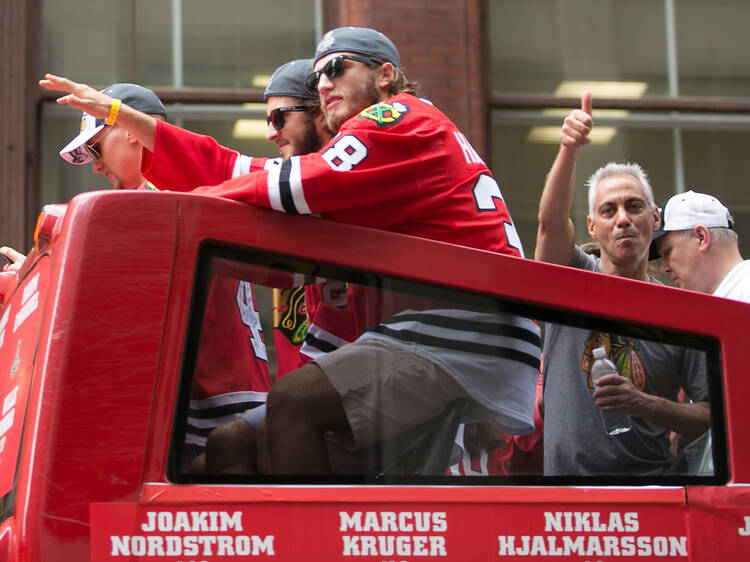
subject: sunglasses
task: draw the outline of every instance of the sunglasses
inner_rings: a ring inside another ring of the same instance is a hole
[[[370,67],[378,67],[380,63],[368,58],[350,55],[338,55],[327,62],[322,69],[315,71],[308,76],[305,81],[306,86],[312,93],[316,93],[321,74],[325,74],[327,78],[332,79],[336,78],[342,74],[346,68],[344,65],[344,60],[351,60],[363,63]]]
[[[112,128],[111,126],[105,126],[104,130],[96,142],[92,144],[84,143],[83,147],[90,157],[95,160],[102,160],[102,155],[100,145],[101,142],[106,135]]]
[[[306,111],[312,108],[308,106],[296,105],[298,106],[288,106],[277,108],[271,111],[270,115],[266,116],[267,125],[272,125],[275,130],[279,131],[285,126],[285,113],[290,112]]]

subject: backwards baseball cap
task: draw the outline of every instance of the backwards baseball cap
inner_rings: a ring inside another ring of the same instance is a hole
[[[317,100],[319,96],[317,92],[313,93],[306,87],[305,83],[306,77],[313,72],[313,59],[297,59],[286,63],[277,68],[272,75],[264,91],[264,101],[273,96],[288,96],[300,98]]]
[[[167,110],[153,91],[135,84],[125,83],[116,83],[100,91],[113,98],[119,99],[125,104],[132,108],[147,114],[158,115],[167,118]],[[60,152],[60,157],[73,164],[80,165],[88,163],[92,160],[83,145],[97,134],[104,127],[105,119],[98,119],[84,112],[82,116],[80,133],[65,146]]]
[[[656,240],[671,231],[689,230],[697,226],[701,225],[707,228],[726,228],[733,229],[733,221],[728,209],[716,198],[711,195],[690,191],[675,195],[668,199],[660,210],[661,218],[661,227],[653,233],[649,257],[650,261],[660,257],[655,244]]]
[[[382,33],[369,28],[351,27],[342,27],[328,31],[321,39],[316,47],[314,63],[329,53],[342,52],[350,52],[373,57],[391,63],[396,67],[400,67],[400,57],[395,45]]]

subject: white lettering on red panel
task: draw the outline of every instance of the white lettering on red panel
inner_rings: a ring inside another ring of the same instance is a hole
[[[645,536],[626,533],[637,533],[639,529],[638,514],[634,512],[611,512],[607,515],[597,512],[544,512],[545,525],[543,530],[547,533],[570,533],[566,534],[525,535],[498,535],[498,556],[583,556],[587,557],[598,556],[610,557],[614,556],[639,557],[653,556],[688,557],[688,544],[686,536]]]
[[[124,556],[145,556],[149,557],[170,556],[195,556],[208,557],[274,555],[274,536],[243,535],[242,512],[212,511],[146,511],[146,521],[140,525],[140,531],[144,534],[132,535],[111,535],[109,555],[113,557]]]
[[[23,290],[22,300],[22,304],[15,318],[14,323],[13,332],[15,332],[31,314],[33,312],[38,308],[39,300],[38,283],[40,274],[38,272],[29,282]]]
[[[342,556],[420,556],[443,557],[447,556],[446,541],[444,534],[448,529],[446,512],[420,512],[404,511],[400,512],[384,511],[356,511],[351,513],[342,510],[339,514],[339,531],[343,533],[350,531],[358,534],[342,534]],[[384,533],[422,533],[409,535],[382,534]]]
[[[8,307],[0,318],[0,349],[4,343],[5,335],[5,328],[7,324],[11,308],[9,305]]]

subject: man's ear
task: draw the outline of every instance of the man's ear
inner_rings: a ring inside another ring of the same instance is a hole
[[[126,131],[126,137],[127,141],[131,144],[136,144],[139,142],[135,137],[130,131]]]
[[[387,89],[394,80],[396,71],[394,65],[389,62],[384,62],[380,67],[377,74],[376,81],[377,86],[381,89]]]
[[[654,207],[653,210],[655,225],[654,230],[658,230],[661,226],[661,216],[657,207]]]
[[[699,251],[706,251],[710,246],[712,242],[712,236],[709,229],[702,225],[699,225],[693,228],[693,236],[697,239],[699,246]]]
[[[593,219],[589,216],[586,217],[587,227],[588,231],[591,238],[593,239],[597,239],[595,232],[595,225]]]

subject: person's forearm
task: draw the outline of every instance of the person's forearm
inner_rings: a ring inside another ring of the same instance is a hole
[[[674,431],[684,436],[689,443],[710,428],[710,404],[706,401],[687,403],[682,403],[651,395],[645,395],[646,399],[640,412],[633,414]]]
[[[547,177],[540,202],[538,220],[538,230],[535,256],[537,260],[567,265],[572,257],[574,241],[574,228],[570,217],[575,187],[575,176],[577,155],[579,149],[561,145],[556,159]]]
[[[152,116],[133,109],[123,103],[120,109],[116,122],[116,124],[127,131],[147,149],[153,152],[156,130],[156,119]]]

